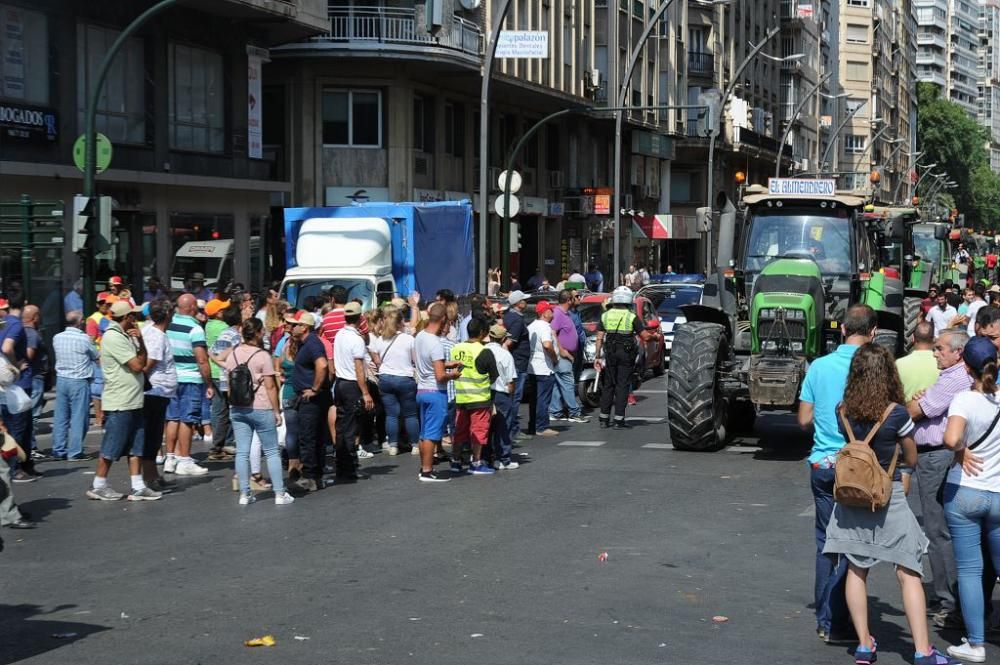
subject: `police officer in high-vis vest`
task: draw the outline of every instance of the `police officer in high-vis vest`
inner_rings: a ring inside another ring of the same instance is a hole
[[[603,371],[603,385],[601,394],[599,420],[602,429],[612,425],[611,412],[612,402],[615,408],[613,426],[617,429],[629,428],[624,419],[632,375],[639,350],[639,342],[647,339],[649,335],[645,330],[641,321],[630,308],[634,298],[632,290],[625,286],[619,286],[612,293],[607,310],[602,315],[597,327],[595,370]]]

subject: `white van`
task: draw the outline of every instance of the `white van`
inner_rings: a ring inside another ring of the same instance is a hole
[[[221,240],[190,241],[182,245],[175,256],[171,273],[171,288],[175,290],[183,290],[187,279],[194,273],[202,273],[205,278],[205,286],[212,290],[225,286],[234,276],[234,239]],[[260,236],[251,236],[250,241],[251,281],[261,278],[256,274],[260,269]]]

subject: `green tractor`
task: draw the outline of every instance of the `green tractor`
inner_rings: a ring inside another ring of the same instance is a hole
[[[876,341],[898,351],[903,345],[903,284],[896,271],[882,271],[879,239],[884,229],[863,217],[863,198],[835,193],[833,181],[784,181],[772,179],[768,187],[752,186],[746,189],[738,211],[725,197],[720,197],[720,234],[717,266],[730,266],[707,279],[701,304],[683,307],[687,322],[675,330],[668,381],[668,421],[675,449],[709,452],[723,448],[733,430],[751,426],[756,413],[763,410],[786,411],[795,407],[809,361],[833,351],[841,341],[840,325],[850,304],[867,303],[877,311],[879,323]],[[823,193],[796,194],[780,193],[791,190]]]

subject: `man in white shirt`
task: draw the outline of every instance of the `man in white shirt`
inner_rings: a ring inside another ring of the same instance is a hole
[[[536,385],[536,396],[533,414],[529,413],[529,434],[536,434],[540,436],[549,437],[558,435],[558,431],[549,427],[550,418],[548,410],[555,381],[554,370],[558,357],[557,342],[550,326],[554,314],[552,304],[546,301],[539,301],[536,306],[537,319],[528,327],[531,355],[527,372],[535,377]]]
[[[360,408],[370,411],[375,407],[368,389],[365,371],[365,362],[367,351],[365,341],[358,329],[362,314],[362,306],[351,301],[344,306],[346,325],[336,334],[334,344],[334,362],[337,379],[334,388],[334,404],[337,410],[335,451],[336,455],[336,482],[352,482],[358,480],[356,452],[354,446],[358,435]]]
[[[939,336],[941,332],[951,327],[951,323],[958,315],[957,310],[948,304],[946,294],[942,292],[936,296],[936,305],[930,309],[927,315],[927,320],[934,324],[934,333],[935,337]]]
[[[498,373],[498,377],[491,387],[496,415],[493,420],[492,435],[494,454],[496,459],[495,466],[498,470],[510,470],[518,468],[518,463],[512,460],[512,434],[513,417],[512,412],[518,407],[513,398],[517,373],[512,354],[502,345],[508,337],[507,329],[498,323],[489,328],[489,343],[485,346],[494,356]]]
[[[967,325],[967,330],[970,338],[976,335],[975,326],[976,318],[979,310],[986,306],[985,295],[986,292],[985,287],[982,283],[975,283],[972,289],[974,294],[972,302],[969,304],[965,314],[968,320]]]

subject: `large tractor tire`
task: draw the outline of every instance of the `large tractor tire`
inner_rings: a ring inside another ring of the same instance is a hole
[[[921,299],[917,297],[905,297],[904,302],[904,348],[907,353],[911,350],[913,343],[913,336],[916,327],[920,319],[921,309]]]
[[[887,349],[895,358],[897,355],[898,333],[893,330],[878,328],[873,339],[874,343]]]
[[[728,401],[722,392],[719,377],[719,369],[729,356],[729,347],[723,326],[715,323],[689,322],[677,328],[672,348],[668,380],[668,419],[673,447],[679,450],[712,452],[722,449],[727,442],[728,412]]]

